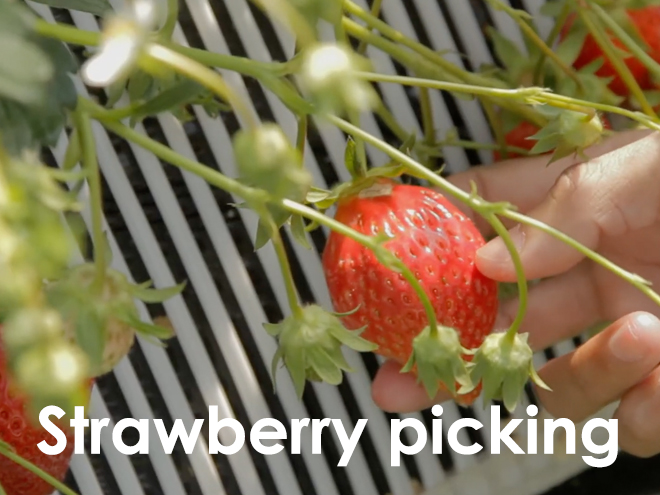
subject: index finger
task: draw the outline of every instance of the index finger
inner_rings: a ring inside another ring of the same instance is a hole
[[[548,165],[549,155],[543,155],[503,161],[488,165],[480,165],[461,173],[450,175],[447,180],[464,191],[470,191],[472,181],[476,185],[479,196],[490,202],[506,201],[514,205],[523,214],[538,205],[545,197],[563,171],[582,161],[574,156],[566,157]],[[585,154],[590,158],[598,157],[643,138],[654,131],[647,129],[618,132],[586,150]],[[484,235],[493,234],[490,226],[470,208],[463,203],[452,198],[459,208],[473,220]]]

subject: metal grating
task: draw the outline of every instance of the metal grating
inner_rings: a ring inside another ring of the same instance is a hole
[[[112,417],[111,425],[123,418],[162,418],[168,431],[176,418],[189,430],[195,418],[207,419],[209,404],[218,406],[220,417],[237,418],[246,428],[263,417],[273,417],[287,425],[291,418],[338,418],[348,427],[361,418],[370,419],[348,467],[336,468],[340,455],[338,438],[325,429],[321,454],[312,454],[309,429],[302,430],[302,454],[291,454],[287,440],[282,454],[264,457],[247,446],[233,456],[208,456],[208,432],[203,427],[201,439],[190,456],[178,444],[171,456],[164,453],[153,428],[149,454],[126,457],[116,452],[107,428],[102,436],[100,455],[75,455],[67,483],[82,495],[411,495],[427,490],[429,494],[513,494],[511,481],[516,481],[521,495],[533,495],[586,467],[581,461],[541,455],[522,461],[514,456],[459,456],[445,447],[441,455],[432,454],[430,444],[417,457],[405,457],[401,467],[390,467],[389,421],[402,416],[383,413],[371,401],[370,384],[379,362],[375,356],[348,354],[349,363],[357,370],[340,386],[308,385],[302,402],[297,400],[289,376],[280,372],[278,395],[273,394],[268,369],[276,346],[260,325],[265,321],[278,321],[289,312],[275,256],[269,245],[255,253],[252,246],[257,217],[227,205],[237,199],[210,187],[199,178],[162,163],[147,152],[114,138],[95,126],[104,190],[106,227],[114,255],[113,266],[137,281],[152,279],[158,288],[186,280],[190,283],[184,293],[160,306],[140,307],[143,319],[167,314],[179,335],[164,349],[140,342],[114,372],[101,379],[94,391],[90,417]],[[438,50],[450,50],[448,57],[471,68],[459,54],[465,53],[471,63],[493,62],[493,54],[481,28],[490,23],[522,42],[518,29],[504,13],[490,10],[483,0],[387,0],[383,6],[383,18],[399,30]],[[183,44],[263,60],[281,60],[292,54],[293,40],[283,28],[272,24],[246,0],[181,0],[181,18],[174,37]],[[230,114],[216,120],[197,110],[195,121],[182,125],[168,115],[148,120],[136,128],[183,154],[234,177],[236,171],[229,139],[240,125]],[[342,165],[344,141],[340,131],[317,123],[311,124],[306,160],[316,182],[324,187],[349,177]],[[477,104],[435,92],[431,93],[436,120],[442,133],[456,127],[463,139],[490,140],[487,122]],[[298,286],[304,300],[330,306],[319,259],[326,233],[322,229],[312,235],[313,251],[287,241]],[[295,119],[279,101],[253,81],[225,71],[228,82],[250,100],[259,119],[277,121],[291,138],[295,136]],[[422,128],[416,90],[383,84],[378,88],[390,109],[408,130]],[[445,426],[466,415],[479,419],[486,428],[459,441],[487,445],[489,419],[481,406],[462,408],[447,404],[443,415]],[[46,19],[70,23],[87,30],[99,30],[98,19],[86,14],[53,10],[32,5]],[[447,153],[449,174],[489,160],[489,154],[450,148]],[[368,54],[380,72],[401,74],[403,69],[380,51],[369,49]],[[397,145],[375,116],[369,116],[361,124],[370,132]],[[55,148],[45,152],[45,159],[55,167],[62,161],[68,140],[64,134]],[[549,356],[571,352],[577,343],[570,341],[536,356],[538,366]],[[511,1],[513,5],[537,12],[542,0]],[[430,429],[433,416],[427,411],[406,415],[423,421]],[[384,155],[369,149],[369,160],[381,161]],[[538,485],[538,472],[555,475]],[[137,442],[128,429],[123,439],[129,444]],[[520,415],[534,398],[531,394],[520,407]]]

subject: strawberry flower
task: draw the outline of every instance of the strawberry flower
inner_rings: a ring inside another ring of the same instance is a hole
[[[128,76],[136,65],[140,55],[148,41],[152,30],[156,27],[158,12],[156,4],[151,0],[133,0],[123,11],[109,18],[103,31],[99,50],[85,62],[81,70],[82,79],[87,85],[95,87],[105,87]]]

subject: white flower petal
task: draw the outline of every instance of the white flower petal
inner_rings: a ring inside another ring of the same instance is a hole
[[[107,40],[98,53],[91,57],[83,66],[81,72],[84,82],[90,86],[101,87],[109,85],[121,78],[123,74],[129,71],[137,59],[141,41],[134,33],[126,32],[127,33],[117,35]]]

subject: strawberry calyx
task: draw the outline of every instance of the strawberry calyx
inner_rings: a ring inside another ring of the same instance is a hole
[[[72,268],[67,277],[47,285],[46,294],[49,304],[60,312],[64,320],[64,332],[68,339],[75,343],[86,353],[90,363],[90,376],[97,377],[110,371],[124,355],[111,352],[108,342],[110,331],[124,333],[122,341],[132,344],[134,335],[138,335],[153,344],[157,345],[174,336],[173,328],[166,326],[148,323],[141,320],[136,304],[136,299],[146,303],[159,303],[178,295],[185,287],[185,283],[163,289],[151,289],[151,280],[140,284],[132,284],[123,273],[107,267],[101,290],[92,290],[98,268],[92,263],[85,263]]]
[[[600,141],[605,129],[602,119],[598,113],[590,115],[578,111],[566,110],[550,107],[541,109],[550,117],[549,123],[528,139],[537,141],[530,151],[533,154],[542,154],[553,151],[549,164],[571,155],[578,155],[584,158],[584,150]]]
[[[293,314],[277,324],[264,323],[265,330],[278,341],[278,348],[273,358],[271,369],[274,389],[276,386],[276,372],[281,361],[289,372],[298,396],[302,397],[306,380],[325,382],[332,385],[341,384],[343,377],[342,371],[353,372],[342,353],[342,347],[345,346],[358,352],[371,352],[377,349],[377,345],[360,337],[364,329],[348,330],[342,323],[340,318],[354,313],[336,313],[330,312],[317,305],[307,305],[297,314]]]
[[[539,377],[533,365],[533,352],[528,343],[528,334],[512,334],[497,332],[489,335],[478,349],[470,352],[475,355],[468,366],[473,384],[481,383],[484,397],[484,404],[491,400],[502,400],[507,409],[510,413],[516,408],[524,389],[525,384],[530,377],[534,383],[547,390],[551,390]]]
[[[442,383],[452,395],[456,395],[456,382],[461,386],[461,391],[474,389],[467,367],[462,355],[469,353],[461,344],[459,335],[454,328],[438,325],[435,332],[429,325],[412,341],[413,351],[409,359],[402,369],[401,373],[411,372],[416,368],[418,382],[422,382],[430,399],[435,397]]]

